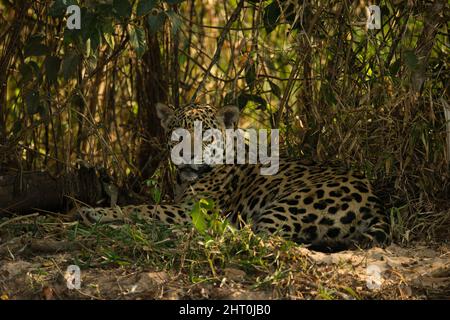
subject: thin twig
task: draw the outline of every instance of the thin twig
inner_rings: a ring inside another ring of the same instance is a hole
[[[239,16],[240,12],[242,9],[244,4],[244,0],[240,0],[237,6],[221,33],[218,39],[217,43],[217,47],[215,53],[211,62],[200,84],[197,88],[191,99],[190,103],[194,103],[200,90],[204,87],[206,80],[209,76],[213,67],[218,61],[220,56],[221,50],[225,41],[226,36],[230,29],[232,24],[236,21]]]
[[[1,224],[0,225],[0,229],[8,224],[29,218],[36,217],[40,215],[39,213],[33,213],[28,215],[20,216],[10,219],[6,221]]]

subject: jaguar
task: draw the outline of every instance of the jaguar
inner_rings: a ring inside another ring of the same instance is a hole
[[[344,169],[340,166],[330,166],[318,164],[306,165],[303,161],[280,155],[278,173],[271,175],[261,175],[260,170],[262,164],[181,164],[176,167],[177,191],[173,202],[154,205],[138,205],[109,208],[80,208],[79,213],[93,222],[108,222],[122,220],[126,217],[135,214],[146,221],[158,220],[169,225],[190,223],[190,213],[194,204],[201,198],[212,200],[224,216],[236,226],[241,221],[249,222],[256,234],[275,234],[290,240],[315,248],[327,248],[331,250],[352,247],[367,247],[375,245],[384,245],[390,241],[388,220],[380,200],[373,192],[368,180],[360,171]],[[158,103],[156,107],[157,114],[167,135],[167,146],[170,150],[174,145],[170,135],[176,128],[182,128],[190,131],[194,131],[194,121],[202,121],[204,131],[210,128],[218,129],[223,133],[228,129],[238,127],[240,115],[239,109],[234,106],[214,107],[209,105],[191,104],[176,109],[163,103]]]

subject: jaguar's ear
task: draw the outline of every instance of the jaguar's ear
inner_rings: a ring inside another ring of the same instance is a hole
[[[173,118],[174,116],[174,110],[170,107],[165,104],[161,103],[158,102],[156,105],[156,109],[158,118],[161,120],[161,126],[166,130],[168,129],[168,125]]]
[[[235,106],[231,105],[222,108],[218,110],[217,117],[220,121],[224,124],[225,128],[233,128],[237,127],[239,120],[239,108]]]

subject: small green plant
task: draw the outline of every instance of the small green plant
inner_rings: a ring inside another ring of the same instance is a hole
[[[153,200],[155,204],[159,204],[161,201],[161,196],[162,194],[161,189],[158,184],[158,181],[157,181],[153,179],[148,179],[147,181],[146,179],[146,184],[151,190],[151,195]]]
[[[408,243],[410,240],[410,231],[407,226],[408,225],[404,218],[404,213],[401,211],[405,210],[406,206],[399,207],[401,208],[394,207],[390,209],[390,216],[391,236],[393,239],[402,243]]]
[[[325,287],[319,285],[318,290],[318,296],[320,299],[327,300],[335,300],[334,293],[333,291]]]
[[[220,212],[215,205],[214,201],[205,199],[200,199],[194,206],[191,212],[192,222],[195,229],[199,232],[204,235],[210,234],[211,236],[218,235],[223,235],[226,229],[230,227],[228,222],[225,218],[221,216]]]

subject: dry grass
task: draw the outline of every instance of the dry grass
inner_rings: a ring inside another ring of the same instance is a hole
[[[384,250],[377,248],[369,250],[326,254],[316,253],[276,237],[258,238],[247,228],[237,231],[227,229],[217,234],[211,229],[206,234],[189,229],[172,229],[156,224],[142,223],[138,220],[118,226],[104,224],[86,227],[77,222],[72,222],[46,217],[32,217],[10,222],[0,232],[0,299],[232,299],[419,299],[448,297],[449,280],[444,276],[450,267],[450,258],[447,247],[416,244],[409,249],[392,246]],[[77,265],[81,268],[82,284],[80,290],[70,290],[66,287],[65,270],[70,265]],[[368,286],[368,266],[379,266],[382,279],[381,286],[375,288]]]

